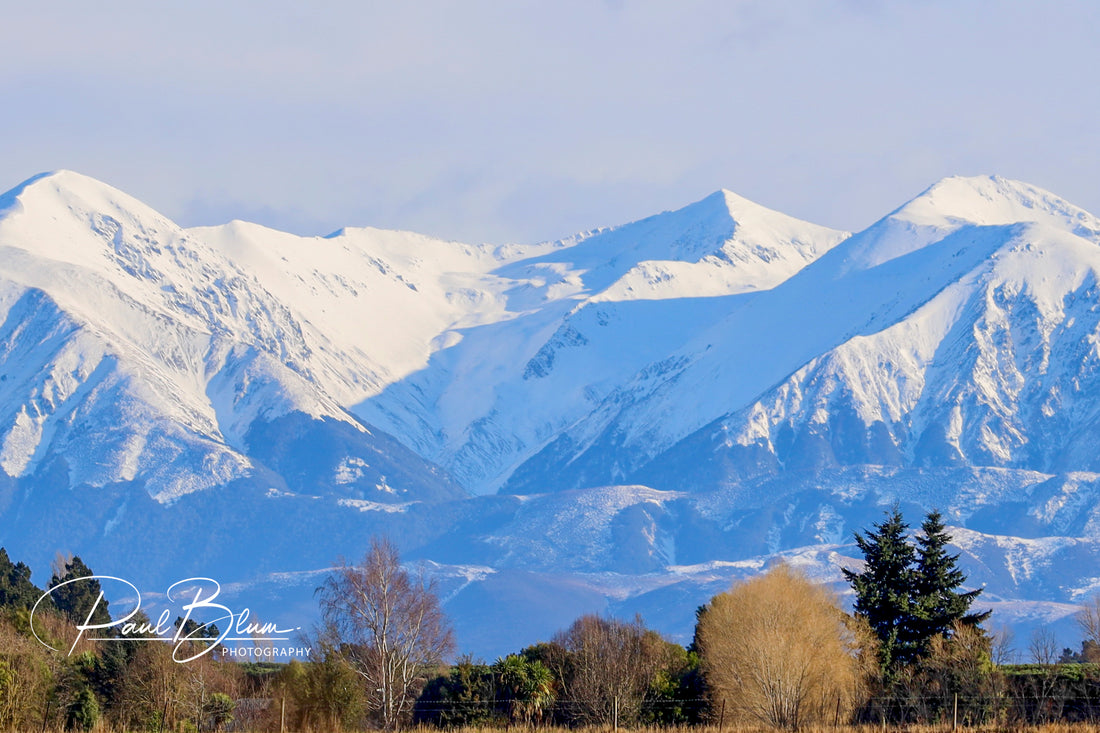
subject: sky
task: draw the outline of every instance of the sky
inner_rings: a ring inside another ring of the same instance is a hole
[[[722,187],[794,216],[841,229],[860,230],[946,175],[996,174],[1038,185],[1100,215],[1099,3],[1094,0],[783,0],[526,2],[522,0],[432,2],[132,0],[21,2],[0,0],[0,191],[42,171],[66,168],[96,177],[141,199],[185,226],[216,224],[239,218],[302,234],[324,234],[344,226],[396,227],[469,242],[538,242],[679,208]]]

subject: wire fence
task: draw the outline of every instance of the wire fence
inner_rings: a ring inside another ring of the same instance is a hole
[[[1031,725],[1060,722],[1100,724],[1100,686],[1083,694],[1015,694],[1006,692],[983,694],[929,694],[878,696],[860,699],[856,704],[838,699],[835,706],[818,704],[818,721],[841,727],[857,724],[950,724],[957,727],[980,727],[996,722]],[[620,725],[666,723],[678,726],[710,726],[765,718],[767,711],[763,705],[744,705],[731,700],[707,698],[651,699],[613,704],[606,700],[558,699],[535,710],[520,708],[513,699],[465,700],[418,700],[415,709],[417,722],[454,728],[468,722],[541,723],[571,726],[598,723],[612,724],[617,716]]]
[[[547,730],[610,731],[619,729],[660,733],[664,731],[696,731],[700,733],[743,733],[772,730],[761,707],[744,705],[729,699],[695,697],[675,700],[649,699],[613,706],[603,699],[555,699],[539,709],[518,709],[516,700],[507,698],[470,700],[419,699],[413,719],[405,722],[401,727],[424,731],[439,730],[475,732],[517,728]],[[839,701],[833,706],[818,704],[818,714],[806,717],[798,726],[803,733],[837,731],[943,731],[952,729],[979,731],[1039,731],[1046,733],[1100,733],[1100,687],[1086,695],[974,694],[913,694],[900,699],[896,696],[879,696],[862,699],[854,708],[851,701]],[[256,698],[239,707],[227,730],[240,731],[274,730],[335,730],[326,716],[303,727],[289,724],[294,718],[292,704],[285,699]],[[370,728],[370,721],[364,721],[354,729]]]

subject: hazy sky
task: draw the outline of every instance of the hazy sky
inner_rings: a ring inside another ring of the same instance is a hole
[[[991,173],[1034,182],[1100,215],[1100,2],[1060,0],[724,0],[716,2],[537,2],[251,2],[222,0],[18,3],[0,0],[0,191],[44,169],[72,168],[122,188],[187,226],[243,218],[302,233],[326,233],[346,224],[404,228],[467,241],[538,241],[644,217],[726,188],[795,216],[839,228],[860,229],[945,175]]]

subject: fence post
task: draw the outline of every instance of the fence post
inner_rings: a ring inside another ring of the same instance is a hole
[[[48,722],[51,704],[52,700],[49,698],[47,698],[47,702],[43,719],[42,728],[42,733],[45,733]]]
[[[952,729],[953,731],[957,730],[958,720],[958,696],[957,691],[954,695],[953,710],[953,722]]]

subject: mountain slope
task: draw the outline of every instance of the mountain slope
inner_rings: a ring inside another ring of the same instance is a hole
[[[5,196],[0,216],[0,304],[4,304],[10,364],[27,373],[0,393],[0,466],[12,477],[30,476],[53,457],[65,456],[70,485],[140,480],[160,502],[257,475],[275,460],[255,441],[270,425],[300,412],[319,430],[357,430],[368,444],[379,431],[449,471],[467,488],[484,493],[648,361],[661,357],[719,318],[736,299],[781,281],[845,236],[771,211],[726,192],[634,224],[543,245],[497,247],[445,242],[409,233],[346,229],[324,238],[302,238],[239,222],[185,231],[132,197],[79,174],[63,171],[29,180]],[[359,472],[365,492],[386,484],[387,470],[356,471],[372,448],[328,460],[306,484],[320,486]],[[425,464],[425,476],[442,474]]]
[[[65,459],[69,486],[139,480],[158,501],[170,502],[189,492],[214,488],[256,472],[247,436],[252,427],[294,414],[306,416],[325,432],[340,423],[360,435],[363,446],[349,461],[370,453],[371,431],[344,409],[341,398],[374,390],[386,369],[337,342],[265,287],[256,274],[125,194],[74,173],[65,172],[30,180],[4,198],[0,220],[0,285],[4,339],[0,359],[4,388],[0,394],[0,466],[11,476],[28,477],[55,458]],[[418,478],[402,490],[459,496],[458,487]],[[418,462],[426,479],[436,470],[406,452],[400,459]],[[367,491],[380,473],[370,470],[360,482]]]
[[[1089,470],[1095,465],[1082,454],[1096,428],[1086,395],[1095,393],[1096,276],[1100,272],[1099,221],[1050,195],[1000,179],[946,180],[864,232],[857,234],[776,288],[745,304],[666,361],[641,374],[514,475],[507,490],[543,490],[532,477],[553,475],[561,487],[624,480],[676,488],[699,479],[683,472],[690,464],[720,482],[764,472],[855,464],[1019,466],[1036,470]]]
[[[355,413],[400,437],[419,452],[449,469],[468,488],[478,494],[498,488],[511,471],[563,430],[584,417],[646,365],[664,359],[747,300],[787,278],[837,244],[846,234],[796,220],[723,191],[685,208],[627,225],[553,243],[549,252],[500,266],[491,275],[503,279],[510,316],[493,323],[453,330],[445,348],[435,353],[426,368],[358,406]]]

